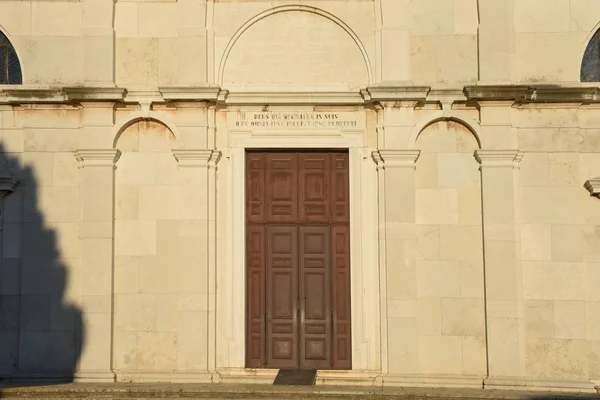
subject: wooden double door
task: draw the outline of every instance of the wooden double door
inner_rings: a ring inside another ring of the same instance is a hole
[[[252,368],[314,369],[351,369],[349,190],[348,153],[343,152],[288,151],[284,152],[250,151],[246,153],[246,280],[246,366]]]

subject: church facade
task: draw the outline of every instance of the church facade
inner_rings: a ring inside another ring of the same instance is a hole
[[[0,380],[26,382],[51,379],[90,382],[272,382],[279,369],[317,369],[317,384],[413,386],[595,391],[600,382],[600,217],[600,3],[583,0],[57,0],[3,0],[0,13]]]

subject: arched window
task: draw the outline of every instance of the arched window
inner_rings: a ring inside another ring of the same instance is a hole
[[[0,31],[0,84],[22,84],[22,75],[20,63],[14,48],[6,36]]]
[[[594,35],[588,44],[583,59],[581,69],[580,78],[582,82],[600,82],[600,29]]]

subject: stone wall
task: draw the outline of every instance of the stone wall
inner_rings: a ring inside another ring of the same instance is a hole
[[[0,377],[15,379],[64,378],[88,381],[272,381],[275,371],[244,368],[244,152],[246,148],[346,148],[350,158],[353,371],[319,371],[318,383],[335,383],[593,390],[600,380],[600,200],[583,187],[600,173],[600,89],[598,83],[578,83],[583,50],[599,25],[600,4],[585,0],[341,0],[256,1],[212,0],[23,1],[3,0],[0,13],[0,28],[13,43],[23,68],[23,86],[0,86],[0,239]],[[243,124],[245,112],[340,112],[347,124],[341,127],[288,127],[280,130]]]

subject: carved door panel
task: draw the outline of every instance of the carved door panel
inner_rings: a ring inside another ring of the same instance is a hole
[[[348,154],[341,152],[297,152],[248,152],[246,156],[247,274],[246,297],[247,301],[246,320],[246,365],[254,368],[351,369],[349,210]]]
[[[331,319],[330,298],[331,294],[330,269],[330,226],[300,226],[300,286],[299,290],[300,298],[300,369],[326,369],[331,368]]]
[[[267,285],[266,289],[267,325],[267,365],[272,368],[296,368],[298,364],[298,253],[298,228],[294,226],[268,226],[267,231]]]

